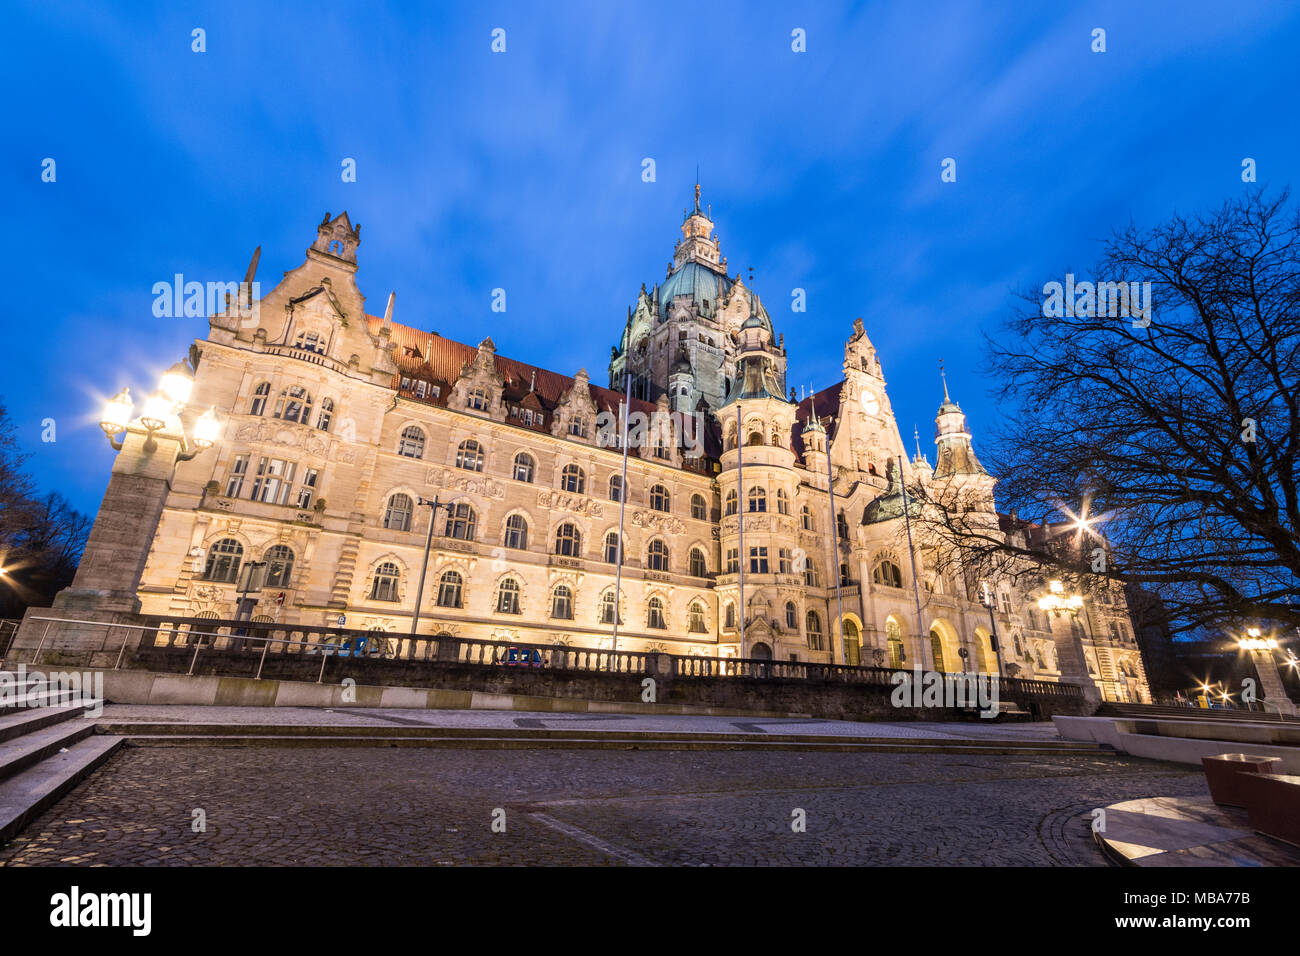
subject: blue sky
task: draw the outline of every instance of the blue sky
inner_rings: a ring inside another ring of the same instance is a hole
[[[324,212],[345,210],[362,226],[359,283],[373,314],[396,288],[399,321],[472,343],[490,334],[503,354],[569,373],[585,366],[599,383],[638,286],[662,279],[698,169],[732,273],[750,268],[789,350],[791,383],[832,384],[856,315],[879,350],[902,431],[918,425],[930,456],[941,357],[977,440],[1001,419],[981,364],[981,329],[995,330],[1018,289],[1087,270],[1111,228],[1211,206],[1241,192],[1241,159],[1255,158],[1261,185],[1297,183],[1300,5],[1285,3],[918,4],[594,3],[437,4],[227,3],[9,3],[0,48],[8,95],[0,158],[9,214],[0,240],[9,274],[1,313],[10,357],[1,389],[39,482],[93,512],[108,478],[112,453],[95,424],[102,399],[127,384],[140,396],[207,326],[204,320],[154,318],[152,286],[178,272],[201,281],[238,279],[259,243],[263,284],[299,264]],[[792,289],[807,289],[807,314],[790,313]],[[957,183],[939,181],[943,158],[957,159]],[[508,312],[490,311],[494,287],[507,289]],[[340,181],[343,158],[357,160],[357,182]],[[1091,31],[1105,28],[1107,52],[1091,53]],[[41,182],[43,158],[57,160],[57,182]],[[506,30],[506,53],[490,51],[492,29]],[[191,52],[193,28],[205,29],[207,53]],[[806,30],[807,53],[791,51],[793,29]],[[657,182],[641,181],[643,158],[656,160]],[[56,420],[57,441],[40,441],[45,418]]]

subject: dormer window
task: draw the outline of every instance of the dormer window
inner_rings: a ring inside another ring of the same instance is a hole
[[[480,388],[475,388],[470,394],[468,398],[467,405],[470,409],[477,410],[487,410],[488,406],[488,398],[486,389]]]
[[[318,354],[324,354],[326,350],[324,338],[320,333],[313,331],[307,331],[299,334],[295,343],[294,348]]]

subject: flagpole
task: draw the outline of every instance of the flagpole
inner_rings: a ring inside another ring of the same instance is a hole
[[[623,453],[621,479],[618,540],[616,551],[617,564],[616,569],[615,607],[611,653],[611,666],[613,666],[613,654],[617,652],[618,628],[620,617],[621,585],[621,576],[624,557],[623,549],[625,508],[628,495],[627,477],[628,459],[628,422],[630,418],[630,404],[631,374],[625,367],[625,401],[622,411],[622,447]]]
[[[916,615],[918,643],[917,651],[919,659],[916,665],[919,669],[924,663],[924,652],[922,628],[921,610],[917,569],[910,522],[910,507],[907,494],[903,468],[904,458],[899,456],[899,480],[903,499],[905,523],[912,571],[914,598]]]
[[[743,431],[741,421],[741,407],[737,402],[737,485],[739,541],[738,546],[738,573],[739,595],[738,622],[738,657],[743,658],[745,653],[744,640],[745,616],[744,591],[744,569],[746,557],[744,547],[743,523],[744,519],[745,499],[743,484]]]
[[[830,459],[830,438],[828,429],[823,429],[826,436],[826,447],[828,486],[830,509],[832,556],[832,571],[836,583],[837,615],[837,624],[840,632],[841,648],[841,664],[848,665],[843,628],[842,593],[841,588],[842,584],[838,558],[838,524],[836,515],[832,471]],[[831,645],[833,649],[833,635],[831,635]]]

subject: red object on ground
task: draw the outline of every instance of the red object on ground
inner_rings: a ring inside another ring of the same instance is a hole
[[[1244,776],[1275,775],[1280,764],[1280,758],[1254,756],[1238,753],[1202,757],[1202,764],[1212,799],[1216,804],[1238,807],[1247,807],[1245,795],[1240,778]]]
[[[1241,774],[1241,787],[1244,794],[1251,827],[1262,834],[1300,847],[1300,776],[1283,774],[1248,774]]]

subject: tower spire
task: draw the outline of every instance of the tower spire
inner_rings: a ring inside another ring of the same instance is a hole
[[[946,380],[946,375],[944,367],[944,362],[940,358],[939,365],[944,392],[944,401],[949,402],[951,401]]]

